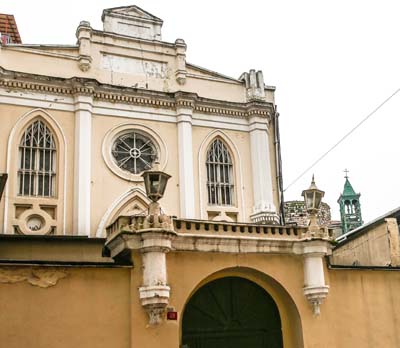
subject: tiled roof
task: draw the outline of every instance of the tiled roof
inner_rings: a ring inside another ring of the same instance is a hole
[[[21,38],[18,31],[17,25],[15,19],[13,15],[4,14],[0,14],[0,32],[3,36],[5,34],[10,36],[11,38],[11,42],[19,44],[22,43]]]

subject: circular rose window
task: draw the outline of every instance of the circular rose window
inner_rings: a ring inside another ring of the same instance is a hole
[[[145,170],[151,169],[157,158],[157,152],[156,147],[151,139],[140,133],[134,132],[130,132],[119,136],[115,140],[112,146],[112,155],[115,162],[120,169],[127,171],[133,174],[138,174]]]

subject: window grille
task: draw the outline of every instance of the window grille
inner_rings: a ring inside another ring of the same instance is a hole
[[[27,127],[21,140],[19,148],[19,168],[18,172],[19,190],[19,195],[28,196],[35,196],[52,197],[55,195],[56,157],[56,146],[52,133],[43,121],[37,120]]]
[[[211,145],[207,153],[206,167],[207,169],[207,180],[208,202],[211,205],[233,205],[234,203],[233,166],[230,153],[224,144],[220,139],[216,139]]]
[[[142,134],[133,131],[117,137],[114,143],[113,143],[111,152],[118,167],[133,174],[138,174],[145,170],[148,170],[152,168],[157,157],[157,151],[155,146],[151,139]]]

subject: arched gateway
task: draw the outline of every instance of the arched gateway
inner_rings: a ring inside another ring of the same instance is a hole
[[[282,338],[281,321],[278,309],[272,297],[260,286],[246,279],[238,277],[226,277],[209,282],[200,288],[192,297],[184,310],[182,326],[182,347],[189,348],[215,348],[225,347],[278,348],[283,347]]]

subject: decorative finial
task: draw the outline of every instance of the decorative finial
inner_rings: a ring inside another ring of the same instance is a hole
[[[349,170],[347,169],[344,170],[345,174],[345,178],[348,179],[348,174]]]

